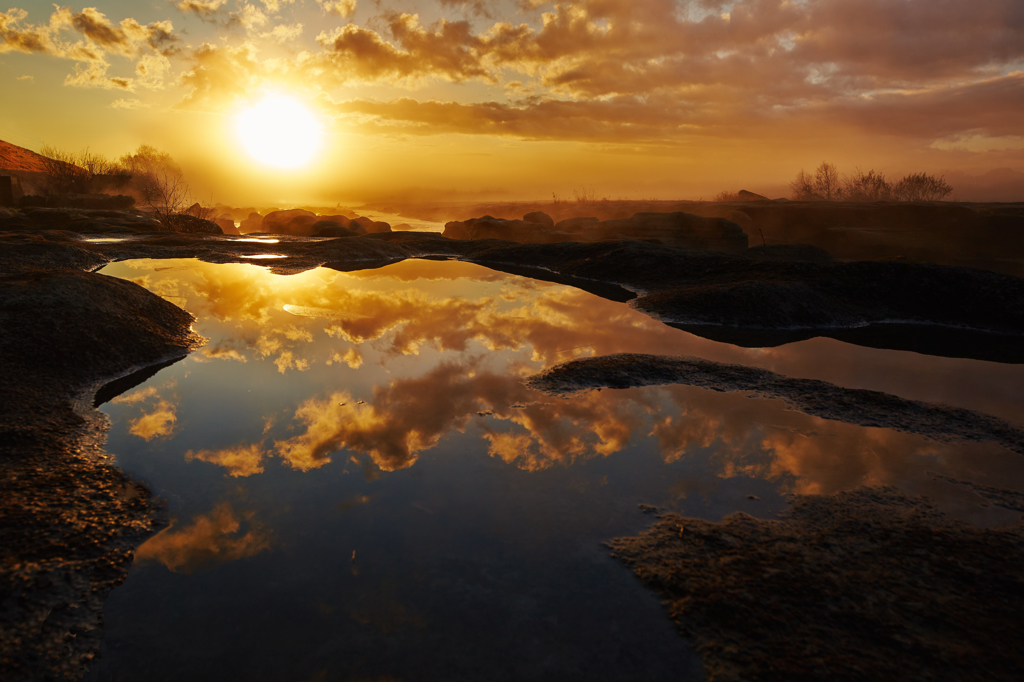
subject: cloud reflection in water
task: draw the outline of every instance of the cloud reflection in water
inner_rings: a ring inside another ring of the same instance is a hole
[[[892,353],[816,340],[775,349],[744,349],[708,341],[674,329],[620,304],[571,288],[505,274],[467,263],[408,261],[376,270],[342,273],[323,268],[285,277],[251,265],[212,265],[183,260],[192,266],[153,270],[136,279],[157,292],[186,297],[188,309],[199,316],[198,330],[212,339],[202,356],[247,362],[253,373],[287,374],[293,401],[284,418],[267,415],[282,409],[279,403],[264,413],[273,448],[252,445],[255,436],[227,448],[190,450],[189,458],[221,466],[230,477],[262,472],[267,455],[300,472],[320,468],[342,449],[367,456],[384,472],[407,468],[449,434],[477,428],[490,455],[529,471],[620,452],[636,439],[654,438],[666,462],[705,456],[714,475],[763,477],[796,492],[830,492],[866,483],[897,483],[929,462],[950,473],[970,468],[969,457],[999,458],[998,448],[973,444],[948,445],[915,436],[820,419],[790,410],[783,403],[683,386],[593,391],[564,400],[540,395],[522,385],[521,378],[573,357],[627,351],[700,357],[763,367],[788,374],[972,407],[987,400],[1012,412],[1011,389],[999,388],[998,401],[978,386],[1003,386],[984,364],[899,354],[900,363],[942,365],[943,374],[914,371],[915,382],[893,380]],[[173,404],[163,402],[131,424],[140,434],[169,435],[174,425]],[[1009,377],[1019,368],[996,368]]]

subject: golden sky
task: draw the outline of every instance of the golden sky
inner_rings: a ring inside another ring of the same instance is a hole
[[[874,168],[896,177],[915,171],[977,175],[1001,167],[1024,172],[1024,7],[1019,0],[584,0],[551,3],[533,0],[98,0],[95,7],[54,5],[40,0],[12,0],[21,4],[0,14],[0,139],[37,150],[44,144],[117,156],[145,142],[173,154],[201,197],[232,203],[351,202],[392,197],[420,197],[434,200],[547,199],[584,187],[609,198],[709,198],[721,190],[749,189],[780,197],[796,172],[830,159],[843,171]],[[239,118],[268,97],[289,97],[314,117],[292,127],[322,130],[311,160],[294,169],[276,169],[253,158],[239,135]]]

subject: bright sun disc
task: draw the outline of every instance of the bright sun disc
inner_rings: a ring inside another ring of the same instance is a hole
[[[237,121],[239,137],[250,155],[260,162],[277,167],[294,168],[307,163],[318,149],[320,138],[320,129],[315,117],[297,101],[286,96],[272,95],[240,114]]]

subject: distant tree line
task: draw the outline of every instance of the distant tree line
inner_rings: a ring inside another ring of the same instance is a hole
[[[171,216],[186,211],[198,218],[208,218],[210,210],[193,203],[192,194],[180,168],[169,154],[143,144],[133,153],[125,154],[113,161],[88,149],[77,153],[69,152],[46,145],[40,150],[45,171],[49,178],[50,190],[58,194],[74,194],[103,193],[109,191],[124,191],[135,197],[164,223],[168,223]]]
[[[883,173],[872,170],[865,172],[857,169],[854,173],[841,178],[835,165],[823,161],[813,175],[801,170],[790,185],[795,200],[853,201],[860,202],[887,201],[940,201],[954,190],[943,178],[924,173],[909,174],[897,181],[888,181]]]

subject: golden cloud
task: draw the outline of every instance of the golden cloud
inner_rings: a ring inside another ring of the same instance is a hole
[[[130,393],[118,396],[110,402],[114,404],[119,404],[132,405],[149,399],[158,395],[158,390],[154,387],[150,386]]]
[[[239,536],[241,521],[228,502],[217,506],[212,513],[195,517],[190,525],[177,530],[173,524],[141,545],[136,552],[136,559],[142,563],[158,562],[175,572],[189,573],[207,565],[251,557],[270,548],[270,535],[258,526],[252,524],[249,530]]]
[[[173,434],[176,417],[176,406],[165,400],[160,400],[151,412],[147,413],[140,417],[129,422],[129,433],[147,441],[160,437],[168,437]]]
[[[219,450],[204,450],[197,452],[190,450],[185,455],[186,461],[197,460],[217,465],[225,468],[231,477],[245,477],[264,472],[262,462],[264,454],[260,444],[253,444],[247,446],[239,445]]]

